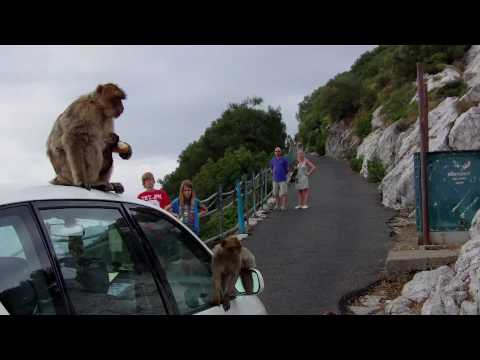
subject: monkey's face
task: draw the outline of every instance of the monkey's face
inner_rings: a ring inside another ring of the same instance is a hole
[[[222,248],[228,253],[232,255],[236,255],[240,254],[242,246],[240,240],[233,236],[223,240],[221,243]]]
[[[124,112],[124,107],[122,101],[126,99],[126,95],[124,91],[114,84],[107,84],[103,85],[99,85],[96,90],[97,96],[99,100],[103,107],[104,115],[108,118],[117,118]]]

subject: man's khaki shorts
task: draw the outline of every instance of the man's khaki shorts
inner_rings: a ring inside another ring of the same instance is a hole
[[[273,181],[273,196],[280,196],[287,195],[288,193],[287,182],[285,181],[281,182],[277,182]]]

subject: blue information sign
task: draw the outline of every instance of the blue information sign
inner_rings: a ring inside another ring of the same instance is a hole
[[[432,152],[427,154],[428,192],[430,232],[467,231],[470,227],[473,217],[480,208],[480,151],[468,151]],[[414,158],[415,170],[416,220],[418,233],[422,231],[422,212],[420,178],[420,154],[416,153]]]

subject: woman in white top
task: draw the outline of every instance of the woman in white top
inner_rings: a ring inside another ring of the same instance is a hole
[[[316,168],[316,167],[311,161],[306,158],[303,150],[299,150],[297,153],[297,174],[295,183],[295,187],[298,193],[299,204],[294,209],[308,209],[308,205],[307,205],[309,193],[309,183],[308,178],[311,174]]]

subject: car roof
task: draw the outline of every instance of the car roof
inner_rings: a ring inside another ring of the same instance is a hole
[[[104,192],[97,190],[88,190],[74,186],[65,186],[48,184],[44,185],[23,187],[19,186],[11,187],[0,187],[0,206],[24,202],[48,200],[79,200],[102,201],[107,201],[126,202],[133,203],[154,208],[158,210],[158,208],[148,202],[123,194],[117,194],[110,192]]]

